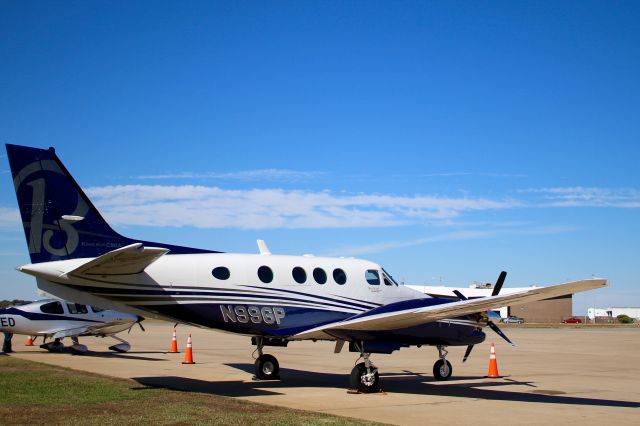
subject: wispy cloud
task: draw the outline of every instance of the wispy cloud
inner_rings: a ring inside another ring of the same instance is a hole
[[[268,168],[270,169],[264,169],[229,172],[186,172],[136,176],[135,179],[148,180],[188,179],[234,180],[247,181],[295,181],[293,182],[306,181],[315,178],[323,174],[322,172],[308,171],[299,171],[293,170]]]
[[[496,231],[458,231],[416,239],[400,241],[390,241],[364,245],[356,246],[350,246],[338,248],[326,254],[330,256],[357,256],[367,254],[383,252],[392,249],[403,248],[428,244],[438,242],[468,240],[485,238],[490,236],[495,235]]]
[[[108,220],[116,225],[169,227],[226,228],[256,229],[299,228],[317,229],[409,226],[414,225],[456,225],[456,229],[470,228],[479,229],[470,219],[469,212],[490,211],[537,207],[585,207],[640,208],[640,191],[636,189],[611,189],[580,187],[565,187],[519,190],[520,197],[496,199],[466,196],[454,197],[426,195],[404,196],[384,194],[355,194],[342,192],[275,189],[257,189],[229,190],[214,186],[174,185],[122,185],[87,188],[88,194]],[[0,229],[14,228],[21,221],[17,209],[0,208]],[[431,240],[416,239],[412,242],[392,242],[381,244],[396,246],[423,244]],[[493,224],[488,223],[486,229],[498,230],[506,227],[509,223]],[[477,234],[447,234],[447,238],[469,237]],[[532,227],[515,225],[520,230]]]
[[[490,238],[500,235],[542,235],[563,233],[576,231],[580,228],[573,226],[537,226],[522,228],[507,228],[501,227],[499,225],[491,229],[475,230],[463,230],[444,233],[427,237],[405,240],[388,241],[362,245],[341,247],[337,248],[325,254],[329,256],[358,256],[367,254],[384,252],[388,250],[418,246],[447,241],[459,241],[483,239]]]
[[[87,191],[108,219],[117,224],[148,226],[193,226],[203,228],[234,227],[248,229],[281,228],[347,228],[396,226],[452,219],[467,211],[505,209],[517,207],[520,203],[515,200],[493,200],[482,198],[458,198],[427,196],[406,197],[389,195],[363,194],[338,194],[328,191],[317,192],[296,190],[270,189],[228,190],[216,187],[198,186],[125,185],[89,188]]]
[[[577,186],[575,187],[556,187],[527,189],[519,192],[537,194],[541,195],[543,200],[542,205],[556,207],[604,207],[627,208],[640,208],[640,190],[633,188],[620,188],[614,189],[610,188],[588,187]]]

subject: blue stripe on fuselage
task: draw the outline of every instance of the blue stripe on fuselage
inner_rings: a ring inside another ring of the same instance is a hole
[[[64,320],[74,321],[91,322],[99,323],[103,321],[101,321],[84,318],[80,318],[76,317],[68,316],[61,314],[50,314],[33,312],[23,311],[19,309],[14,307],[9,307],[11,308],[0,309],[0,315],[14,315],[21,316],[29,320],[34,321]]]

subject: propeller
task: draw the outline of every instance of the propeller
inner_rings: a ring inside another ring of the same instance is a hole
[[[499,293],[503,285],[507,275],[507,271],[501,271],[499,276],[493,289],[491,296],[495,296],[499,295]],[[515,345],[500,329],[492,320],[488,320],[487,324],[492,330],[506,341],[513,346]]]
[[[463,358],[463,363],[466,362],[466,361],[470,354],[473,349],[474,345],[468,345]]]
[[[463,301],[467,300],[467,297],[462,294],[459,290],[453,290],[453,292],[459,299]]]
[[[513,346],[517,346],[499,329],[499,328],[496,324],[491,321],[488,321],[488,326],[496,333],[506,341]]]
[[[491,296],[497,296],[499,293],[503,285],[506,278],[507,272],[502,270],[497,280],[492,292]]]
[[[141,323],[141,322],[146,319],[143,317],[138,315],[137,317],[137,321],[134,323],[138,325],[143,332],[146,332],[145,328],[143,327]],[[132,327],[133,329],[133,323],[132,326],[128,329],[128,333],[126,334],[130,334]]]
[[[491,296],[498,296],[504,283],[507,275],[507,271],[501,271],[497,280],[494,286]],[[487,321],[487,325],[497,334],[510,344],[516,346],[500,329],[494,322],[489,319]],[[463,362],[465,362],[469,356],[473,349],[474,345],[468,345],[463,358]],[[457,290],[453,290],[454,294],[461,300],[468,300],[462,293]]]

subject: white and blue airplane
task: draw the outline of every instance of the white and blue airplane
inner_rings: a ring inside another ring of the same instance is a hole
[[[591,279],[527,290],[507,295],[499,295],[506,273],[502,273],[491,296],[468,300],[460,293],[457,299],[433,298],[399,284],[378,263],[350,258],[273,255],[263,241],[258,241],[259,254],[226,253],[137,240],[122,236],[111,228],[69,173],[52,148],[46,149],[7,145],[7,152],[32,264],[17,267],[19,271],[34,276],[40,289],[58,297],[162,319],[251,336],[258,355],[255,364],[257,379],[279,379],[279,364],[275,357],[263,352],[264,346],[287,346],[289,342],[301,340],[330,340],[336,342],[335,353],[340,352],[347,341],[350,351],[358,353],[363,360],[351,371],[351,386],[365,393],[379,390],[379,370],[370,360],[371,353],[390,353],[403,347],[429,345],[437,348],[439,356],[433,368],[435,379],[444,380],[452,375],[452,365],[447,359],[447,346],[467,346],[466,359],[474,345],[485,341],[483,329],[488,326],[511,343],[491,320],[487,310],[549,298],[607,286],[606,279]]]
[[[133,314],[103,309],[94,306],[53,299],[45,299],[26,304],[0,308],[0,332],[10,333],[35,337],[43,336],[43,343],[40,347],[51,352],[62,352],[65,348],[62,339],[69,336],[73,343],[68,349],[75,354],[83,354],[87,352],[87,347],[79,342],[78,336],[111,337],[121,343],[110,346],[109,349],[118,352],[126,352],[130,350],[130,343],[114,335],[125,330],[129,330],[137,323],[142,327],[140,323],[144,318]],[[46,342],[49,337],[54,340]]]

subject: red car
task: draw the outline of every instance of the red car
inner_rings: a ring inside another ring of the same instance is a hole
[[[580,324],[584,322],[579,318],[573,317],[571,317],[562,321],[563,324]]]

